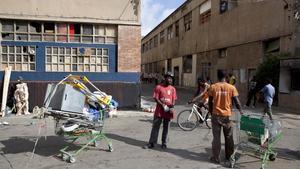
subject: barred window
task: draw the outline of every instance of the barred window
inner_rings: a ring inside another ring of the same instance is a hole
[[[186,32],[190,30],[192,25],[192,12],[190,12],[184,16],[184,24],[185,30]]]
[[[94,43],[109,44],[113,44],[117,43],[117,27],[114,25],[102,25],[96,24],[94,25],[90,24],[68,23],[43,22],[35,21],[23,21],[5,20],[1,20],[2,28],[1,36],[3,40],[12,41],[36,41],[57,42]]]
[[[160,44],[164,43],[165,34],[164,36],[164,30],[160,32]]]
[[[46,71],[51,72],[108,72],[109,70],[109,62],[108,49],[104,48],[82,48],[60,47],[46,47]]]
[[[35,71],[36,69],[36,47],[34,46],[14,46],[2,45],[1,48],[1,56],[0,60],[1,66],[0,71],[4,70],[6,66],[11,66],[13,71]]]
[[[211,0],[208,0],[206,1],[200,5],[199,10],[200,8],[199,23],[202,24],[209,21],[211,16]]]

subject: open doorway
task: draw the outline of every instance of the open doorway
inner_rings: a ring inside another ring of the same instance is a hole
[[[179,66],[175,66],[174,69],[174,85],[177,85],[175,86],[179,85]]]

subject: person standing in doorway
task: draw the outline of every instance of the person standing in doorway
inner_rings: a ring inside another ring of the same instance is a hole
[[[275,90],[274,86],[271,85],[272,81],[270,78],[267,78],[265,81],[265,85],[261,90],[260,92],[263,94],[264,98],[264,117],[266,113],[267,115],[268,113],[270,120],[273,120],[272,114],[272,110],[271,106],[272,108],[273,99],[275,95]]]
[[[256,104],[257,96],[256,98],[257,86],[256,76],[253,76],[249,84],[249,88],[247,101],[245,106],[248,107],[249,107],[252,100],[253,97],[253,108],[255,108]]]
[[[212,155],[210,158],[211,161],[215,163],[220,163],[221,139],[221,131],[223,127],[223,131],[225,140],[225,155],[227,165],[232,160],[231,157],[234,151],[233,129],[233,125],[230,119],[229,119],[232,114],[232,102],[234,102],[241,115],[243,114],[240,102],[238,98],[238,93],[236,88],[232,85],[226,82],[226,73],[223,71],[218,71],[217,75],[219,81],[211,86],[208,91],[209,95],[209,111],[212,115],[212,130],[213,134],[212,149]]]
[[[164,83],[161,85],[157,85],[155,88],[153,96],[156,102],[156,108],[154,114],[153,124],[150,137],[148,144],[143,147],[144,149],[153,148],[154,148],[157,143],[161,123],[163,123],[162,142],[161,148],[166,150],[167,146],[167,139],[169,127],[170,120],[174,118],[175,111],[174,110],[175,100],[177,99],[176,90],[172,85],[173,83],[173,74],[169,72],[165,74],[164,79]]]

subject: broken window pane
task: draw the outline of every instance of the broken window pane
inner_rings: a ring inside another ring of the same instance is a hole
[[[14,40],[14,34],[10,33],[2,33],[2,39],[5,40]]]
[[[55,24],[53,23],[44,23],[44,33],[55,33]]]
[[[41,23],[35,22],[31,22],[30,25],[30,32],[33,33],[41,33]]]
[[[16,22],[16,32],[28,32],[28,24],[25,22]]]

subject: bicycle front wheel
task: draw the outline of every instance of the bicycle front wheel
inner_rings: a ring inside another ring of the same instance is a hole
[[[197,114],[193,112],[190,110],[184,110],[180,112],[177,117],[177,123],[180,128],[185,131],[191,131],[195,129],[199,124],[199,120]]]

